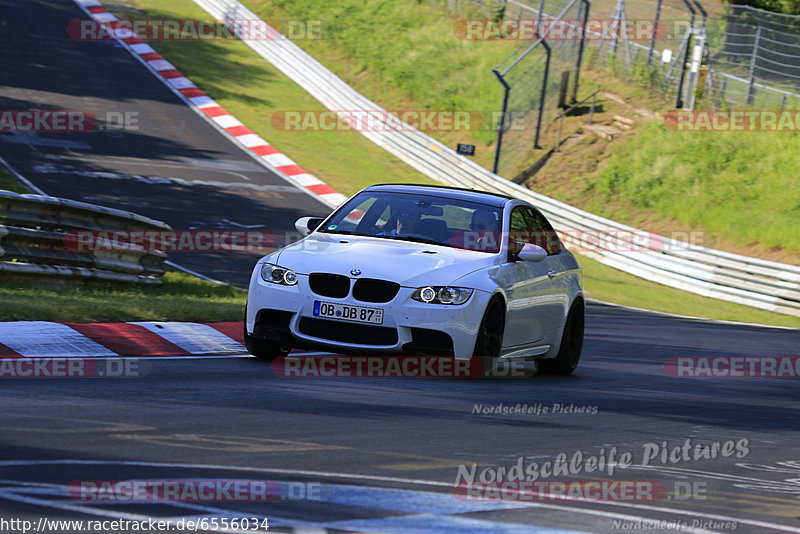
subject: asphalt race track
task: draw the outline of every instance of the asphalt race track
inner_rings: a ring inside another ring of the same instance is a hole
[[[533,532],[568,531],[601,532],[644,531],[630,527],[642,518],[684,522],[690,532],[800,532],[800,435],[797,378],[672,378],[665,370],[665,361],[674,356],[774,356],[797,354],[798,331],[699,322],[595,304],[588,307],[586,347],[581,365],[574,376],[491,379],[334,378],[278,378],[267,364],[251,358],[149,359],[140,378],[6,379],[2,385],[0,517],[64,519],[224,516],[268,516],[271,531],[311,528],[353,532]],[[460,465],[478,464],[478,469],[553,459],[559,454],[607,455],[611,448],[632,454],[634,466],[609,475],[575,473],[558,480],[652,481],[667,491],[658,500],[504,502],[453,498],[453,488]],[[142,502],[84,502],[68,496],[68,487],[77,481],[179,479],[272,480],[281,487],[281,498],[273,502],[160,503]],[[662,462],[661,450],[641,468],[647,446],[681,447],[688,438],[693,445],[747,441],[741,457]],[[549,413],[475,414],[476,405],[495,406],[547,406]],[[287,486],[293,484],[313,499],[292,500]],[[717,529],[705,522],[692,530],[695,521],[717,521]]]
[[[267,364],[248,357],[182,356],[124,360],[131,370],[126,377],[3,379],[0,388],[0,532],[89,532],[84,525],[56,526],[50,520],[171,520],[176,529],[181,520],[267,519],[271,532],[510,532],[800,532],[800,391],[797,378],[675,378],[668,363],[677,357],[798,357],[800,334],[795,330],[706,322],[589,303],[583,360],[574,376],[476,379],[352,378],[281,378]],[[70,0],[0,0],[1,47],[0,109],[75,109],[138,113],[139,130],[61,134],[0,134],[0,155],[46,193],[130,210],[168,222],[176,229],[262,228],[280,234],[291,231],[297,216],[326,213],[326,207],[259,165],[177,99],[126,51],[110,43],[77,43],[65,35],[67,21],[85,16]],[[594,481],[661,488],[654,498],[621,498],[613,491],[600,500],[571,499],[464,499],[453,491],[460,472],[493,473],[577,457],[577,468],[546,479],[567,483]],[[152,496],[91,501],[75,491],[82,483],[178,481],[269,484],[272,498],[160,499]],[[172,260],[208,275],[244,286],[255,255],[177,254]],[[698,451],[715,451],[714,458],[692,457]],[[628,468],[618,466],[624,453],[633,460]],[[103,532],[129,532],[121,527],[107,527]],[[217,531],[256,531],[252,526]]]
[[[279,241],[294,231],[294,221],[301,216],[326,214],[331,210],[312,196],[286,182],[236,146],[179,99],[122,46],[110,41],[82,42],[71,39],[66,30],[71,20],[87,18],[72,0],[26,0],[0,3],[0,50],[0,110],[77,110],[93,112],[108,129],[85,132],[30,132],[0,133],[0,157],[47,194],[131,211],[165,221],[176,230],[260,230],[274,234]],[[258,254],[219,252],[174,252],[169,258],[176,263],[220,280],[245,287]],[[130,118],[126,128],[116,128],[124,125],[126,113]]]

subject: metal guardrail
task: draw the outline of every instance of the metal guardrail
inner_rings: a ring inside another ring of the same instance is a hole
[[[642,231],[584,211],[522,187],[494,174],[423,133],[407,125],[401,130],[389,125],[382,131],[363,131],[362,134],[417,170],[438,181],[451,185],[499,192],[530,201],[548,217],[567,245],[580,246],[582,253],[604,264],[649,280],[702,295],[780,313],[800,316],[800,267],[705,248]],[[276,39],[244,40],[253,49],[331,110],[361,110],[374,113],[374,121],[385,121],[387,114],[377,105],[361,95],[307,53],[275,31]],[[193,0],[218,20],[254,20],[259,18],[236,0]],[[624,247],[608,245],[621,242],[628,244]]]
[[[150,284],[160,284],[164,269],[162,265],[168,256],[160,250],[149,250],[137,244],[112,245],[105,241],[102,232],[167,231],[171,228],[165,223],[132,213],[75,201],[40,195],[21,194],[0,190],[0,273],[21,275],[26,277],[41,276],[62,278],[91,279]],[[78,244],[75,237],[82,231],[82,241]]]

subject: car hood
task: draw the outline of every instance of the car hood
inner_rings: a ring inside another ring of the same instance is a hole
[[[415,287],[419,285],[447,285],[474,271],[492,266],[496,262],[497,255],[436,245],[375,237],[315,233],[285,248],[265,260],[293,270],[299,274],[308,274],[316,272],[332,273],[352,277],[351,271],[355,269],[362,271],[359,276],[393,281],[408,287]]]

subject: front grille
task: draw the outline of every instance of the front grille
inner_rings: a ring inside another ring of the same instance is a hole
[[[454,347],[452,339],[447,333],[434,330],[418,328],[411,328],[412,342],[404,345],[403,349],[408,352],[438,355],[454,356]]]
[[[350,286],[350,279],[345,276],[333,274],[321,273],[312,273],[309,277],[309,282],[311,290],[315,293],[322,296],[336,298],[344,298],[349,294]]]
[[[397,294],[401,286],[398,283],[375,279],[365,278],[356,280],[353,289],[353,297],[359,301],[375,303],[383,303],[391,301]]]
[[[326,340],[365,345],[395,345],[398,340],[397,330],[393,328],[370,325],[355,324],[305,317],[301,317],[299,325],[299,331],[306,335]]]

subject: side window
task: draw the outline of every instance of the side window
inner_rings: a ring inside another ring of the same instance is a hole
[[[548,222],[541,213],[526,206],[520,206],[513,210],[511,216],[511,240],[521,243],[531,243],[540,246],[546,250],[549,255],[559,254],[564,249],[556,233]],[[511,250],[515,250],[513,244]],[[517,248],[522,248],[518,244]]]
[[[532,231],[536,239],[532,242],[542,247],[551,255],[558,254],[563,251],[563,247],[557,234],[543,215],[537,210],[525,207],[524,210],[529,227]]]
[[[520,206],[513,209],[510,216],[509,233],[509,260],[511,260],[513,255],[520,251],[523,244],[528,242],[528,233],[525,215],[523,212],[523,207]]]

